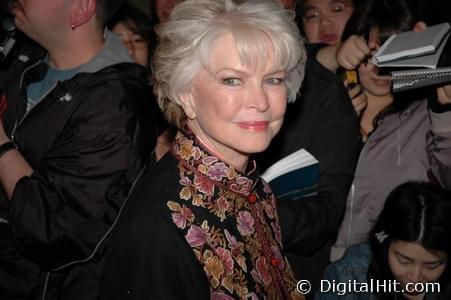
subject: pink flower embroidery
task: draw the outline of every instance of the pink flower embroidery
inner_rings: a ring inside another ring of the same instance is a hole
[[[217,162],[208,168],[207,175],[213,180],[220,181],[223,177],[227,176],[227,175],[229,168],[222,162]]]
[[[189,178],[190,177],[184,176],[183,175],[179,181],[179,183],[183,186],[190,186],[191,184],[191,182]]]
[[[206,195],[213,195],[214,191],[214,184],[205,176],[201,176],[195,175],[194,182],[195,185],[198,190]]]
[[[202,151],[199,147],[193,147],[193,157],[196,161],[197,160],[201,158],[203,152]]]
[[[213,300],[234,300],[234,298],[222,292],[213,292],[211,295],[210,299]]]
[[[248,236],[254,233],[254,220],[249,211],[240,211],[238,215],[237,221],[238,223],[238,229],[243,236]]]
[[[216,253],[221,261],[227,274],[233,274],[234,261],[232,259],[230,251],[221,247],[219,247],[216,249]]]
[[[208,236],[207,232],[202,228],[198,226],[194,225],[192,225],[189,229],[185,237],[185,238],[191,247],[197,247],[201,246],[206,243]]]
[[[172,219],[176,226],[183,229],[186,227],[187,221],[191,222],[194,220],[194,216],[191,210],[185,206],[183,206],[180,211],[181,212],[176,213],[172,213]]]
[[[218,161],[218,158],[217,158],[213,156],[206,156],[206,157],[202,159],[202,163],[208,166]]]
[[[257,275],[260,280],[264,285],[268,285],[271,281],[271,276],[269,272],[268,271],[268,266],[265,258],[261,256],[257,258],[255,266],[257,273]]]
[[[222,197],[220,197],[216,202],[217,207],[222,211],[226,211],[230,208],[230,204],[227,199],[228,198]]]
[[[238,177],[233,184],[230,185],[231,190],[236,192],[239,193],[249,193],[251,190],[253,181],[245,177]]]

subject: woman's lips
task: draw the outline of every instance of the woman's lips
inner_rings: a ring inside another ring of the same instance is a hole
[[[253,131],[263,131],[267,129],[269,124],[269,121],[250,121],[248,122],[239,122],[238,125],[240,128]]]
[[[376,85],[381,86],[390,86],[391,82],[391,80],[389,79],[375,78],[377,79],[373,79]]]
[[[320,37],[321,42],[327,44],[336,44],[338,41],[338,36],[336,34],[330,33],[324,33],[326,34],[322,34]]]

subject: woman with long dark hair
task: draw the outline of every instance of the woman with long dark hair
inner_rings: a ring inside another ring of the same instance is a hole
[[[330,265],[327,269],[322,291],[327,293],[319,293],[316,299],[335,299],[339,297],[339,293],[344,295],[341,299],[376,299],[380,300],[397,299],[451,299],[451,272],[448,261],[451,251],[451,218],[451,193],[429,183],[408,182],[397,187],[391,192],[379,217],[369,236],[369,243],[358,244],[349,248],[342,259]],[[332,290],[332,284],[336,287],[346,282],[355,282],[359,284],[358,288],[345,288]],[[363,290],[368,287],[367,292],[358,293]]]

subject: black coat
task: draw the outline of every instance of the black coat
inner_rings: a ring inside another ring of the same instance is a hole
[[[326,266],[328,258],[323,256],[319,265],[314,256],[329,241],[334,237],[342,220],[348,191],[351,184],[361,145],[358,119],[352,105],[347,92],[338,76],[325,68],[315,60],[315,51],[309,51],[305,72],[305,78],[296,102],[288,105],[284,123],[280,132],[273,140],[268,150],[258,157],[258,164],[263,170],[287,155],[301,148],[305,148],[309,152],[319,161],[320,175],[318,191],[318,195],[294,201],[290,199],[278,200],[278,209],[282,231],[284,249],[293,268],[299,279],[314,279],[306,274],[315,273],[316,280],[322,276],[322,272]]]
[[[30,82],[39,81],[45,73],[46,65],[39,61],[39,50],[35,47],[25,47],[8,72],[0,74],[0,86],[7,98],[7,109],[3,119],[6,132],[14,140],[20,152],[33,169],[32,176],[19,179],[9,201],[1,199],[0,206],[0,294],[2,299],[40,299],[48,276],[46,299],[95,299],[103,249],[102,243],[115,220],[118,212],[137,177],[147,162],[156,140],[156,134],[153,130],[156,108],[151,105],[151,92],[142,67],[132,63],[117,63],[92,73],[79,73],[73,78],[59,83],[33,108],[26,114],[26,91]],[[31,68],[24,76],[23,69]]]
[[[163,300],[192,299],[243,299],[251,295],[263,299],[304,299],[295,290],[296,282],[293,272],[280,252],[280,229],[276,213],[274,197],[271,191],[259,177],[254,164],[250,162],[245,173],[241,173],[206,151],[193,135],[179,132],[173,144],[172,152],[166,155],[156,164],[149,167],[129,199],[117,226],[113,232],[102,279],[100,299],[110,300],[115,299],[159,299]]]

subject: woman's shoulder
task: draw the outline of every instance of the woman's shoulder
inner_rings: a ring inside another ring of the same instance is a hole
[[[349,247],[342,258],[328,266],[325,272],[324,278],[321,282],[321,290],[317,293],[315,298],[316,300],[343,299],[348,299],[359,300],[363,299],[367,300],[372,299],[370,293],[362,291],[363,292],[357,292],[357,290],[351,287],[355,285],[362,286],[367,282],[368,267],[371,259],[371,252],[369,244],[363,243]]]
[[[333,263],[327,267],[326,272],[326,277],[327,277],[341,281],[345,281],[349,279],[359,279],[363,280],[362,282],[366,281],[366,277],[371,258],[371,250],[369,244],[365,243],[354,245],[347,249],[343,257],[339,260]]]

